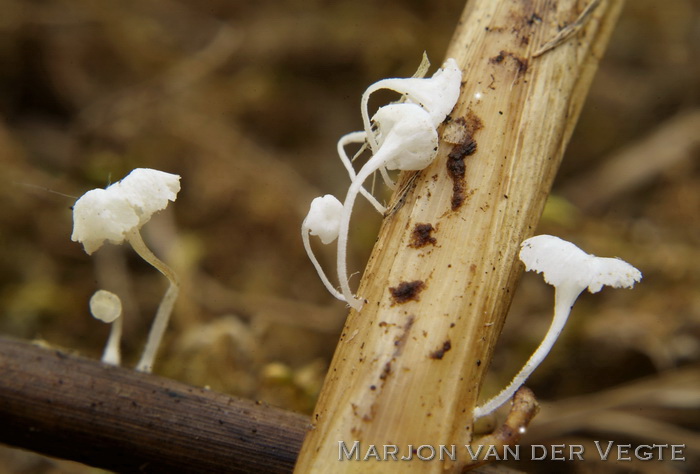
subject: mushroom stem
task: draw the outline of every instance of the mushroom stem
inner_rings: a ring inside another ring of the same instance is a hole
[[[170,282],[169,286],[157,310],[156,315],[153,321],[143,353],[140,360],[136,366],[136,370],[148,373],[152,371],[153,363],[166,328],[176,300],[179,292],[179,284],[176,276],[172,269],[154,255],[144,242],[138,229],[134,229],[128,233],[126,239],[131,245],[137,254],[163,274]]]
[[[553,320],[544,338],[538,347],[508,386],[497,395],[474,409],[474,419],[480,418],[493,412],[509,400],[547,356],[565,326],[574,303],[585,287],[573,285],[562,285],[555,289],[555,306]]]
[[[120,343],[123,326],[123,319],[120,315],[111,325],[110,332],[107,343],[104,350],[102,358],[102,362],[113,365],[119,366],[121,362]]]
[[[308,256],[316,270],[323,284],[330,293],[336,298],[342,301],[346,301],[345,297],[333,286],[325,274],[322,267],[316,258],[311,246],[309,236],[309,228],[305,219],[302,225],[302,236],[303,244]]]
[[[371,126],[368,109],[369,98],[372,93],[378,90],[385,88],[392,89],[391,84],[397,82],[406,81],[406,77],[401,79],[389,79],[381,80],[369,86],[367,90],[363,94],[361,100],[361,113],[365,130],[368,136],[368,143],[373,153],[379,146],[376,138],[371,132]],[[430,64],[426,53],[424,52],[418,68],[411,79],[419,79],[424,78],[428,71]],[[383,177],[388,178],[388,175],[384,176],[385,171],[383,170]],[[402,96],[405,96],[405,92],[402,92]]]
[[[362,131],[357,132],[352,132],[341,137],[337,144],[337,151],[341,160],[349,175],[351,180],[355,180],[356,174],[352,164],[352,160],[349,159],[345,151],[345,146],[352,143],[362,143],[363,145],[358,152],[358,155],[364,151],[367,146],[366,141],[367,133]],[[377,199],[368,191],[364,187],[360,187],[360,192],[372,205],[380,214],[384,214],[386,211],[386,207],[379,203]],[[393,184],[385,171],[382,175],[387,184]]]
[[[347,245],[349,229],[349,223],[355,200],[359,191],[362,187],[363,182],[373,173],[385,164],[386,159],[392,155],[381,148],[370,158],[360,170],[352,181],[343,204],[343,208],[339,231],[337,246],[337,265],[338,279],[340,284],[341,290],[346,302],[354,309],[360,310],[362,306],[362,300],[355,297],[349,287],[349,281],[347,273]]]

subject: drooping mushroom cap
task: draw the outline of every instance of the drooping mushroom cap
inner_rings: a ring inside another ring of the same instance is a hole
[[[378,127],[378,142],[381,150],[391,156],[385,163],[386,168],[390,170],[421,170],[428,166],[436,156],[438,145],[438,137],[437,132],[431,121],[430,115],[418,105],[409,103],[383,105],[372,118]]]
[[[438,126],[446,117],[454,107],[458,99],[461,85],[462,72],[453,58],[449,58],[443,65],[431,78],[390,78],[379,81],[368,88],[363,97],[363,102],[366,102],[368,96],[373,92],[380,89],[390,89],[405,95],[411,103],[416,104],[424,108],[429,114],[434,127]]]
[[[117,244],[122,243],[129,232],[144,225],[154,213],[165,208],[169,201],[174,201],[180,189],[180,176],[156,170],[140,168],[134,170],[120,181],[111,185],[105,189],[96,189],[89,191],[76,201],[73,207],[73,217],[74,225],[71,240],[82,243],[87,254],[91,254],[102,246],[105,241]]]
[[[151,217],[155,213],[166,208],[169,201],[175,201],[180,188],[180,176],[152,169],[139,168],[134,170],[120,181],[111,186],[115,191],[119,190],[131,205],[139,217],[140,225],[145,224]]]
[[[587,287],[589,292],[595,293],[601,290],[603,286],[609,286],[617,288],[630,288],[642,278],[641,272],[631,265],[621,259],[598,257],[584,252],[574,244],[551,235],[539,235],[526,240],[521,245],[520,258],[528,271],[534,271],[542,274],[547,283],[558,288],[567,284],[577,286],[581,291]]]
[[[309,212],[303,224],[309,229],[309,233],[319,237],[323,244],[330,244],[338,237],[343,207],[342,203],[332,195],[328,194],[321,197],[314,198],[311,203]]]
[[[106,290],[97,290],[90,299],[89,304],[91,314],[96,318],[106,323],[112,323],[122,314],[122,304],[120,298],[115,294]]]

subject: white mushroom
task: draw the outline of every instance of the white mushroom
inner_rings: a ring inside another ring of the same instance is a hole
[[[364,131],[350,133],[340,138],[337,147],[338,154],[351,179],[351,183],[342,206],[342,213],[339,222],[337,265],[340,293],[329,283],[310,249],[308,242],[310,223],[306,220],[302,227],[305,247],[325,286],[337,298],[345,301],[358,311],[362,306],[362,301],[354,296],[350,290],[347,272],[347,244],[350,219],[356,197],[359,192],[382,214],[386,212],[386,207],[381,204],[363,186],[364,181],[378,170],[388,187],[395,187],[386,170],[422,170],[435,159],[438,147],[437,127],[454,107],[458,99],[461,85],[461,71],[454,59],[448,59],[432,78],[424,79],[429,63],[425,54],[417,72],[412,78],[382,80],[370,86],[362,96],[361,109]],[[374,129],[370,123],[367,107],[370,95],[379,89],[391,89],[403,95],[399,102],[380,107],[372,118]],[[356,174],[352,161],[366,150],[368,145],[372,155]],[[362,145],[352,160],[347,155],[344,147],[354,143]]]
[[[573,244],[551,235],[539,235],[526,240],[521,245],[520,258],[526,266],[526,270],[542,273],[546,282],[555,287],[555,303],[553,320],[548,331],[540,345],[508,386],[496,396],[474,410],[474,417],[478,418],[490,413],[509,400],[547,355],[563,329],[575,301],[582,291],[587,288],[590,293],[596,293],[606,286],[617,288],[632,288],[642,277],[641,272],[634,267],[620,259],[599,257],[586,253]]]
[[[180,188],[180,176],[151,169],[138,168],[134,170],[120,181],[104,189],[96,189],[89,191],[76,201],[73,210],[74,227],[71,239],[82,243],[86,252],[91,254],[102,246],[105,240],[118,245],[126,240],[141,257],[167,277],[170,284],[160,304],[153,322],[143,354],[136,368],[141,371],[150,372],[159,346],[179,291],[178,281],[174,272],[148,249],[141,236],[140,229],[151,217],[154,213],[165,208],[169,201],[175,201]]]
[[[328,193],[327,195],[321,197],[317,197],[312,200],[309,211],[302,224],[301,233],[304,247],[322,282],[328,291],[336,298],[342,301],[346,301],[344,296],[331,284],[317,259],[316,258],[311,247],[309,235],[318,236],[323,244],[328,245],[337,239],[340,225],[340,221],[342,214],[343,206],[338,199]]]
[[[122,180],[104,189],[96,189],[89,191],[77,200],[73,208],[74,227],[71,239],[82,243],[87,254],[91,254],[102,246],[105,241],[120,244],[130,238],[130,234],[139,230],[151,217],[154,213],[165,208],[169,201],[174,201],[180,189],[179,176],[155,170],[139,168],[134,170]]]
[[[115,294],[106,290],[97,290],[90,299],[89,304],[90,311],[93,317],[106,323],[111,324],[110,334],[102,356],[102,361],[109,364],[116,365],[120,365],[121,358],[120,353],[120,342],[123,324],[122,311],[122,304],[120,298]]]
[[[364,92],[361,102],[361,110],[364,127],[369,139],[370,148],[375,152],[379,145],[378,140],[371,132],[368,108],[369,96],[374,92],[381,89],[389,89],[404,95],[409,103],[417,104],[425,109],[430,115],[432,124],[435,128],[443,121],[453,108],[458,100],[461,84],[462,73],[454,59],[450,57],[439,70],[430,78],[415,77],[411,78],[390,78],[379,81],[373,84]],[[422,64],[420,70],[425,69]]]
[[[355,199],[365,180],[373,173],[381,168],[405,170],[419,170],[428,166],[436,156],[438,144],[437,132],[432,123],[430,115],[420,106],[409,103],[389,104],[380,108],[372,119],[377,126],[378,149],[360,170],[352,181],[343,204],[343,212],[340,224],[338,241],[337,268],[341,291],[349,305],[359,311],[363,303],[353,295],[349,287],[346,258],[349,223]]]

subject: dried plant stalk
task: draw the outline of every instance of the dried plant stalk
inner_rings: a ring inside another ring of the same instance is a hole
[[[613,0],[602,1],[576,33],[535,59],[532,55],[558,34],[560,26],[576,21],[585,6],[574,0],[507,1],[473,0],[467,5],[447,53],[462,66],[465,78],[458,104],[441,130],[441,144],[436,162],[418,174],[404,174],[359,287],[358,294],[367,300],[362,310],[349,315],[312,420],[315,426],[307,435],[295,472],[386,472],[387,462],[339,461],[339,441],[350,447],[358,440],[361,458],[372,444],[382,453],[382,445],[397,445],[400,457],[421,445],[456,445],[459,461],[400,462],[402,472],[441,472],[445,469],[461,469],[468,458],[463,445],[472,443],[472,413],[521,268],[515,263],[519,244],[533,233],[593,75],[623,3]]]

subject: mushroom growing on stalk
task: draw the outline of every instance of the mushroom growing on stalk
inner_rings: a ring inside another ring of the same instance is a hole
[[[178,279],[174,272],[151,252],[142,239],[140,229],[151,217],[155,212],[165,209],[170,201],[175,201],[180,188],[180,176],[152,169],[138,168],[121,180],[104,189],[93,189],[78,199],[73,207],[73,217],[74,225],[71,240],[82,243],[87,254],[91,254],[108,241],[114,244],[120,244],[125,241],[130,244],[137,254],[163,274],[169,281],[169,286],[159,306],[150,331],[144,351],[136,369],[145,372],[150,372],[158,349],[179,291]]]
[[[429,114],[419,105],[409,103],[388,104],[380,108],[372,119],[377,126],[378,148],[353,179],[344,201],[338,236],[337,269],[342,294],[350,306],[358,310],[362,307],[362,301],[354,296],[349,287],[346,258],[349,223],[355,200],[365,180],[380,168],[404,170],[423,170],[436,156],[438,144],[438,136]]]
[[[303,222],[301,231],[304,247],[322,282],[328,291],[336,298],[342,301],[346,301],[344,296],[332,285],[325,274],[322,267],[316,258],[311,247],[309,235],[318,236],[324,245],[328,245],[337,239],[338,235],[343,206],[338,199],[328,193],[327,195],[314,198],[310,206],[310,210]]]
[[[503,391],[474,410],[474,418],[482,417],[494,411],[510,399],[548,354],[564,327],[574,303],[583,290],[587,288],[590,293],[598,293],[604,285],[616,288],[631,288],[643,277],[639,270],[621,259],[599,257],[586,253],[572,243],[550,235],[540,235],[525,240],[521,245],[520,258],[526,266],[526,270],[542,273],[546,282],[555,287],[555,300],[553,320],[542,342],[520,371]]]
[[[461,83],[462,73],[454,59],[450,57],[439,70],[430,78],[417,77],[407,78],[390,78],[381,80],[371,85],[364,93],[361,100],[361,111],[365,130],[367,134],[371,150],[376,151],[380,144],[378,139],[371,133],[371,129],[368,110],[369,95],[381,89],[388,89],[402,94],[408,103],[419,105],[429,113],[433,126],[436,127],[443,121],[453,108],[459,96]],[[419,74],[427,69],[425,56],[424,60],[419,69]]]
[[[109,291],[100,289],[96,291],[90,299],[89,304],[90,311],[93,317],[101,321],[111,325],[110,334],[102,356],[102,362],[113,365],[120,365],[121,360],[120,347],[120,341],[123,327],[122,308],[122,304],[120,298],[115,294]]]
[[[347,244],[350,219],[357,193],[362,194],[378,212],[384,214],[387,210],[374,196],[363,187],[364,181],[378,170],[389,187],[395,186],[386,170],[416,171],[424,169],[434,160],[438,149],[437,127],[454,107],[459,95],[461,84],[461,71],[452,57],[431,78],[423,79],[430,64],[425,56],[413,78],[395,79],[385,79],[370,86],[362,96],[361,111],[365,130],[347,134],[341,137],[337,145],[337,152],[351,179],[351,183],[344,202],[338,211],[338,203],[333,203],[333,228],[338,230],[331,239],[326,239],[328,244],[337,238],[337,269],[341,292],[332,287],[310,249],[308,234],[316,235],[311,224],[314,204],[302,226],[302,234],[306,250],[323,283],[333,296],[346,302],[356,310],[362,309],[362,300],[354,296],[349,287],[347,271]],[[370,94],[381,89],[391,89],[404,95],[400,101],[380,107],[370,121],[367,109]],[[347,155],[345,146],[354,143],[362,145],[354,157],[358,157],[369,147],[372,155],[359,171],[355,172],[352,161]]]

